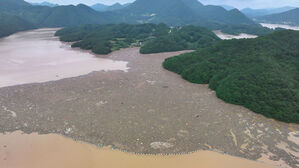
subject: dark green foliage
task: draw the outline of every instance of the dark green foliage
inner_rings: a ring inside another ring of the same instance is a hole
[[[35,27],[32,24],[16,16],[14,16],[6,14],[0,14],[0,37],[8,36],[9,35],[19,31],[23,31],[25,30],[32,29]]]
[[[253,111],[281,121],[288,122],[299,123],[299,38],[299,32],[287,30],[283,30],[255,39],[231,40],[218,42],[207,48],[194,52],[166,59],[163,66],[167,69],[182,75],[183,78],[193,83],[210,84],[210,88],[216,91],[218,97],[229,103],[245,106]]]
[[[56,35],[59,36],[62,41],[69,42],[75,42],[71,47],[79,47],[83,49],[91,50],[98,54],[107,54],[112,51],[133,46],[139,46],[144,45],[141,49],[141,53],[152,53],[193,49],[198,49],[209,45],[219,39],[209,30],[199,27],[191,26],[171,28],[164,24],[141,24],[137,25],[123,24],[111,25],[88,25],[66,28],[57,31]]]
[[[81,4],[75,6],[71,5],[65,6],[50,7],[46,6],[34,6],[22,0],[0,0],[0,12],[6,14],[13,15],[23,19],[37,27],[54,27],[73,26],[83,24],[98,24],[106,22],[106,17],[108,21],[110,19],[109,14],[104,14],[97,12],[85,5]]]
[[[218,6],[214,6],[210,5],[206,6],[202,4],[196,0],[137,0],[129,6],[118,11],[115,11],[115,14],[120,16],[122,22],[131,23],[163,23],[174,26],[191,25],[189,24],[201,26],[208,28],[211,28],[218,24],[235,24],[258,25],[248,18],[246,16],[236,9],[234,10],[228,11],[223,8]]]
[[[166,34],[162,36],[158,36],[158,37],[146,43],[145,44],[145,45],[141,47],[140,52],[144,54],[153,53],[168,52],[172,51],[189,50],[193,50],[209,46],[211,44],[219,39],[215,34],[205,28],[193,26],[186,26],[184,27],[180,27],[172,28],[169,33]]]

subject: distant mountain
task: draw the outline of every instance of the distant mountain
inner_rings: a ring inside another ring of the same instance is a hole
[[[231,10],[236,8],[235,7],[227,5],[219,5],[222,7],[227,10]]]
[[[58,4],[54,4],[44,1],[46,2],[38,3],[31,3],[32,5],[39,6],[44,6],[53,7],[60,6]]]
[[[92,5],[91,8],[97,11],[103,12],[108,11],[112,11],[121,9],[126,7],[130,5],[132,3],[128,3],[121,5],[123,4],[117,3],[116,3],[110,6],[98,3],[99,4]]]
[[[144,23],[164,23],[173,26],[194,25],[206,27],[206,28],[216,30],[222,30],[224,26],[228,30],[246,33],[253,30],[260,29],[261,26],[245,16],[245,15],[236,9],[228,11],[223,8],[223,7],[210,5],[206,6],[195,0],[136,0],[135,3],[122,5],[118,4],[112,5],[108,11],[102,12],[98,12],[87,6],[82,4],[75,6],[74,5],[50,7],[46,6],[35,6],[28,3],[23,0],[0,0],[0,12],[16,16],[32,24],[36,27],[59,27],[74,26],[82,24],[97,24],[120,23],[129,23],[133,24]]]
[[[105,11],[109,6],[104,4],[98,3],[96,4],[95,4],[91,6],[89,6],[93,9],[97,11]]]
[[[298,26],[299,24],[299,8],[297,8],[295,9],[281,13],[277,14],[268,15],[256,18],[257,21],[262,22],[278,24],[283,24],[294,25]]]
[[[294,7],[293,7],[288,6],[279,8],[265,9],[256,9],[246,8],[240,11],[243,13],[247,16],[251,18],[262,16],[273,14],[285,12],[296,8]]]
[[[205,6],[196,0],[150,0],[152,1],[144,0],[137,0],[129,6],[117,12],[121,15],[122,21],[127,22],[149,23],[147,22],[158,23],[163,22],[172,25],[195,24],[206,26],[210,26],[218,24],[239,24],[254,25],[255,23],[239,11],[236,9],[229,11],[225,10],[223,7],[210,5]]]
[[[106,11],[110,11],[117,10],[124,8],[126,6],[124,6],[119,3],[116,3],[112,5],[107,8]]]
[[[7,36],[16,32],[21,31],[32,29],[35,27],[30,23],[16,16],[5,14],[1,13],[3,14],[0,14],[0,37],[2,37]]]
[[[28,3],[22,0],[0,0],[0,11],[7,14],[14,15],[27,21],[31,23],[37,27],[57,27],[72,26],[82,24],[101,23],[105,23],[103,18],[109,18],[109,14],[105,15],[106,14],[101,14],[97,12],[85,5],[81,4],[76,6],[72,5],[64,6],[51,7],[45,6],[35,6]]]

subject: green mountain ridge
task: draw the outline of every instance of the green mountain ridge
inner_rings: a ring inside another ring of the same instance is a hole
[[[32,24],[16,16],[5,14],[1,14],[0,12],[0,37],[4,37],[12,34],[17,32],[31,29],[35,28]]]
[[[287,6],[279,8],[260,9],[257,9],[245,8],[240,11],[250,18],[252,18],[264,16],[274,14],[285,12],[290,10],[295,9],[295,7]]]
[[[86,24],[109,24],[128,23],[132,24],[153,23],[159,24],[160,23],[164,23],[171,26],[177,26],[192,25],[201,26],[212,30],[219,29],[224,31],[227,30],[233,30],[237,32],[246,31],[241,33],[253,32],[257,29],[266,29],[246,17],[246,16],[236,9],[228,11],[221,7],[209,5],[205,6],[196,0],[136,0],[134,3],[127,5],[121,9],[104,12],[98,12],[87,6],[82,4],[76,6],[72,5],[52,7],[44,6],[35,6],[28,3],[23,0],[0,0],[0,13],[16,16],[34,25],[33,26],[38,28],[43,27],[65,27]],[[240,29],[240,25],[242,25],[242,29]]]

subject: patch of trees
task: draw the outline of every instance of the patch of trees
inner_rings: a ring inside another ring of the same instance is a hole
[[[210,88],[216,91],[218,97],[229,103],[245,106],[251,110],[264,116],[286,122],[299,123],[299,36],[299,32],[288,30],[282,30],[271,34],[254,39],[247,39],[222,41],[215,43],[209,47],[190,53],[166,59],[163,64],[164,68],[177,73],[190,82],[202,84],[209,84]]]
[[[140,53],[154,53],[192,49],[197,49],[207,46],[220,39],[214,34],[208,30],[200,27],[192,26],[179,27],[171,28],[164,24],[139,24],[135,25],[127,24],[111,24],[107,25],[84,25],[62,29],[56,32],[56,36],[59,36],[61,41],[70,42],[74,42],[71,47],[78,47],[87,50],[91,50],[97,54],[107,54],[115,50],[132,46],[141,46]]]

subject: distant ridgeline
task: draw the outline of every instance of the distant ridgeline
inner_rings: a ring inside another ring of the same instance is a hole
[[[79,47],[82,49],[91,50],[97,54],[107,54],[115,50],[132,46],[141,46],[140,53],[155,53],[193,49],[197,49],[209,46],[214,42],[220,40],[215,34],[205,28],[193,26],[175,27],[171,28],[164,24],[139,24],[135,25],[127,24],[111,24],[109,25],[87,25],[65,28],[56,32],[56,36],[60,36],[60,40],[66,42],[75,42],[71,47]]]
[[[258,17],[256,19],[257,21],[262,22],[270,23],[281,24],[285,24],[299,26],[299,8],[294,8],[296,9],[291,10],[281,13],[269,15]]]
[[[267,33],[271,30],[265,28],[254,22],[236,9],[228,11],[222,7],[209,5],[207,7],[196,0],[137,0],[131,4],[112,11],[98,12],[87,6],[82,4],[76,6],[72,5],[64,6],[55,6],[51,7],[47,6],[32,5],[22,0],[0,0],[0,13],[12,16],[15,16],[31,24],[31,26],[39,28],[44,27],[62,27],[75,26],[85,24],[109,24],[128,23],[133,24],[156,23],[154,24],[164,23],[170,26],[177,26],[192,25],[201,26],[212,30],[219,29],[226,33],[249,33],[258,35]],[[9,33],[1,33],[5,35]],[[1,18],[5,15],[0,15]]]
[[[211,46],[201,50],[166,59],[163,64],[164,68],[177,73],[190,82],[204,84],[209,84],[210,88],[216,91],[218,97],[229,103],[245,106],[253,111],[278,120],[286,122],[299,123],[299,32],[288,30],[284,30],[275,32],[271,34],[254,39],[233,40],[217,42]]]

